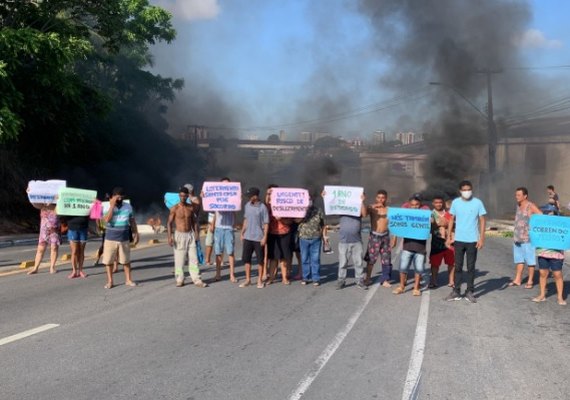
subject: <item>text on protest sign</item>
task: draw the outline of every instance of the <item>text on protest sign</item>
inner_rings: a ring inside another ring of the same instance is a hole
[[[167,207],[169,209],[176,205],[176,204],[180,203],[179,193],[170,192],[166,192],[164,196],[164,202]],[[188,205],[191,202],[189,197],[187,200]]]
[[[27,193],[30,203],[41,204],[55,204],[58,193],[60,188],[66,187],[66,180],[49,180],[45,181],[37,180],[33,180],[28,183]]]
[[[204,211],[237,211],[241,210],[241,184],[238,182],[204,182],[202,189],[202,203]]]
[[[271,191],[271,200],[270,198],[272,215],[276,217],[287,218],[304,218],[308,207],[309,207],[309,197],[308,190],[295,188],[272,188]]]
[[[421,240],[429,239],[431,223],[431,210],[388,207],[388,212],[389,230],[392,235],[405,238]]]
[[[59,215],[74,216],[89,216],[91,211],[92,206],[96,199],[97,193],[96,191],[90,190],[71,188],[61,188],[58,193],[58,197],[56,205],[57,213]]]
[[[325,212],[326,215],[342,215],[359,216],[361,215],[361,211],[363,188],[361,187],[335,186],[328,186],[328,185],[324,187],[325,194],[324,198]]]
[[[541,215],[533,214],[530,219],[529,233],[531,244],[538,248],[558,250],[566,250],[570,249],[570,218],[561,216]]]

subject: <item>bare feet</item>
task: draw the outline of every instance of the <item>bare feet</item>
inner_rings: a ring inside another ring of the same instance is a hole
[[[532,301],[538,303],[538,302],[542,302],[546,301],[546,298],[544,297],[538,296],[534,298],[533,297]]]
[[[221,277],[220,275],[216,275],[214,279],[214,281],[217,281],[215,282],[221,281]]]
[[[558,304],[562,306],[566,306],[567,304],[567,302],[566,301],[562,299],[558,299]]]
[[[54,274],[58,272],[56,268],[54,267],[52,268],[50,268],[50,274]]]
[[[32,275],[37,273],[39,268],[34,268],[28,272],[27,275]]]
[[[235,276],[231,276],[230,279],[231,282],[233,283],[237,283],[238,281],[237,277],[236,279]]]

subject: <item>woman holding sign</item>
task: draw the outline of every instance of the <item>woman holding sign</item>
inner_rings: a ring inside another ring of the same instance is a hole
[[[38,246],[33,269],[28,272],[28,275],[36,274],[38,271],[46,249],[49,243],[51,249],[50,256],[50,273],[53,274],[57,272],[55,266],[58,255],[58,249],[61,243],[60,232],[60,223],[59,218],[55,212],[55,204],[38,206],[35,204],[33,205],[40,208],[40,230]]]

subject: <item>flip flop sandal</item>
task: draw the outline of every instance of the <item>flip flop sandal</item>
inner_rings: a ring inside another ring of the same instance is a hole
[[[546,300],[546,298],[542,298],[536,297],[531,300],[536,303],[542,302],[545,302]]]
[[[513,281],[511,281],[510,283],[509,281],[508,287],[515,287],[515,286],[517,287],[521,285],[522,284],[518,284]]]

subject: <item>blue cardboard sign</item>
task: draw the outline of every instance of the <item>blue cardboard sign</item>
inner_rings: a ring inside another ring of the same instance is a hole
[[[394,236],[412,239],[425,240],[429,239],[431,224],[431,211],[429,210],[390,207],[388,209],[389,232]]]
[[[164,196],[164,202],[168,209],[169,209],[176,205],[176,204],[180,203],[180,200],[179,193],[170,192],[166,192]],[[188,198],[186,203],[190,203],[190,198]]]
[[[570,249],[570,218],[561,216],[543,215],[535,214],[531,216],[530,221],[529,232],[531,244],[538,248],[557,250],[566,250]]]

